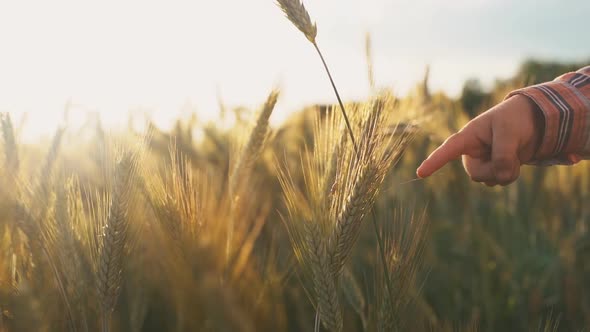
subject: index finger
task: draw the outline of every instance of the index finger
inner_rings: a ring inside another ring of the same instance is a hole
[[[433,174],[449,162],[462,156],[466,152],[467,140],[463,132],[458,132],[458,133],[451,135],[445,142],[429,155],[429,157],[425,160],[422,163],[418,168],[416,173],[418,177],[425,178]]]

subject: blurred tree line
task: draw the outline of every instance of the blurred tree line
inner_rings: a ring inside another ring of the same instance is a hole
[[[504,91],[506,87],[513,86],[532,85],[553,80],[557,77],[565,73],[577,70],[589,64],[590,60],[583,62],[570,62],[545,61],[531,59],[522,63],[514,76],[504,80],[497,80],[491,89],[485,89],[479,79],[473,78],[469,79],[465,82],[461,93],[460,100],[461,104],[470,117],[474,117],[492,105],[490,104],[495,94],[500,91]]]

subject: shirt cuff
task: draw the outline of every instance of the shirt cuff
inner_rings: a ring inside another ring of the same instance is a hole
[[[590,100],[574,85],[586,77],[589,67],[583,69],[578,72],[565,74],[554,81],[528,87],[511,92],[507,98],[517,95],[524,95],[531,99],[543,113],[545,128],[540,145],[530,164],[541,165],[550,165],[561,164],[570,165],[578,161],[586,155],[590,149]]]

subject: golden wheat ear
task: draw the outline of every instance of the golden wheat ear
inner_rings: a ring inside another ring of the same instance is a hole
[[[315,41],[317,34],[317,26],[314,21],[314,23],[312,23],[310,16],[302,2],[298,0],[277,0],[277,3],[286,15],[289,20],[302,32],[311,43],[315,43]]]
[[[322,53],[316,42],[317,30],[317,25],[312,23],[309,15],[302,2],[298,0],[277,0],[278,5],[283,11],[287,17],[299,30],[303,32],[307,39],[312,43],[320,58],[325,69],[338,101],[350,137],[356,154],[358,155],[359,151],[347,113],[328,66]]]
[[[374,64],[373,60],[372,41],[371,34],[367,31],[365,38],[365,54],[367,65],[367,71],[369,86],[372,91],[376,90],[375,89],[375,85]]]
[[[100,320],[102,331],[106,332],[111,330],[111,317],[121,291],[126,250],[132,244],[129,232],[130,217],[129,212],[134,199],[134,185],[137,175],[140,171],[140,150],[135,151],[122,150],[116,158],[114,170],[112,187],[110,192],[99,208],[103,210],[98,221],[98,246],[95,253],[95,271],[97,282],[97,292],[99,296]]]
[[[239,189],[240,184],[248,174],[247,174],[253,166],[257,158],[262,152],[269,130],[269,119],[277,102],[279,95],[279,90],[273,90],[268,97],[258,116],[256,123],[249,136],[245,145],[240,153],[233,170],[231,173],[229,183],[229,192],[233,200]]]
[[[5,162],[6,169],[13,175],[15,174],[19,167],[19,159],[16,142],[14,129],[9,113],[0,113],[0,124],[2,133],[2,137],[4,142]]]
[[[396,203],[392,213],[388,212],[381,216],[379,228],[383,239],[383,247],[386,254],[386,262],[377,268],[377,275],[376,290],[380,295],[374,300],[379,301],[377,306],[381,308],[377,313],[379,329],[384,331],[397,330],[404,330],[404,321],[400,319],[405,315],[413,301],[420,301],[418,294],[415,287],[423,260],[426,246],[428,226],[426,222],[425,213],[415,214],[409,209],[405,209],[403,204]]]

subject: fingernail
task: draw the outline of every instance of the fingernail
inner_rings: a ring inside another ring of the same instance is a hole
[[[421,169],[421,165],[416,171],[416,173],[417,177],[421,178],[421,179],[426,177],[426,176],[422,170]]]

